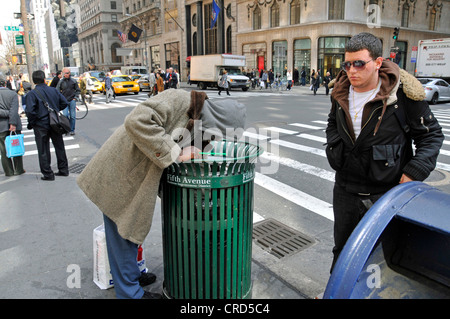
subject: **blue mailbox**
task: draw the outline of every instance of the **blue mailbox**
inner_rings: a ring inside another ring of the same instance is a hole
[[[324,293],[323,299],[391,299],[450,298],[450,195],[421,182],[409,182],[395,187],[376,202],[362,219],[349,238],[336,263]]]

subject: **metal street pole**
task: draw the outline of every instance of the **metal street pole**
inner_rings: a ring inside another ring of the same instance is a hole
[[[151,73],[149,69],[148,63],[147,50],[147,34],[146,29],[143,22],[140,17],[130,14],[124,14],[127,16],[131,17],[135,17],[139,20],[142,27],[144,31],[144,46],[145,66],[147,71],[147,75]]]
[[[31,81],[32,71],[32,64],[31,49],[29,33],[28,19],[27,14],[28,16],[28,13],[26,9],[26,1],[24,0],[20,0],[20,7],[21,17],[22,23],[24,27],[24,43],[26,58],[26,59],[28,74]]]

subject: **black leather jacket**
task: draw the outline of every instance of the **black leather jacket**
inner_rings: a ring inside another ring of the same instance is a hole
[[[413,100],[406,95],[405,85],[409,85],[409,81],[417,81],[408,77],[402,86],[394,85],[388,99],[375,99],[367,104],[364,110],[361,133],[355,140],[348,109],[348,102],[345,106],[345,98],[337,99],[333,98],[339,96],[339,92],[332,95],[332,106],[326,131],[327,140],[326,153],[330,165],[336,172],[336,183],[351,193],[374,194],[384,193],[399,183],[401,176],[405,174],[414,180],[422,181],[427,178],[436,165],[437,158],[444,139],[440,125],[432,113],[426,101],[420,100]],[[339,89],[345,97],[345,89],[348,93],[348,85],[341,85]],[[417,149],[413,152],[412,141]],[[390,78],[395,81],[395,76]]]

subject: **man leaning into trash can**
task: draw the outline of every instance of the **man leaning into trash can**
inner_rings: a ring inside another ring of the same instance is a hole
[[[164,169],[176,161],[180,162],[200,157],[199,148],[192,145],[196,120],[201,120],[203,130],[210,129],[219,129],[225,137],[227,132],[244,128],[246,113],[245,106],[232,100],[221,100],[215,103],[208,99],[205,93],[193,91],[190,93],[183,90],[167,90],[140,104],[125,118],[124,124],[120,126],[104,144],[88,164],[76,181],[87,197],[103,212],[109,262],[117,298],[150,299],[159,299],[162,295],[142,290],[139,284],[140,272],[136,262],[138,246],[143,243],[150,230],[161,176]],[[190,134],[181,134],[186,128]]]

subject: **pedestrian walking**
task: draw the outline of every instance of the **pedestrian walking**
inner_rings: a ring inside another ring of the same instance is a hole
[[[20,175],[24,173],[23,164],[23,160],[22,156],[7,158],[5,142],[7,136],[8,136],[13,132],[20,134],[22,129],[22,123],[18,112],[19,106],[18,100],[16,92],[9,90],[11,89],[6,88],[7,80],[3,75],[0,75],[0,152],[2,167],[6,176]]]
[[[164,91],[153,98],[147,99],[132,110],[123,123],[101,147],[76,180],[79,187],[103,214],[108,255],[117,298],[152,299],[159,299],[162,295],[144,291],[139,284],[140,272],[136,262],[139,245],[143,243],[151,228],[160,181],[164,169],[175,162],[188,161],[192,158],[200,158],[201,147],[191,146],[203,134],[193,122],[201,120],[202,131],[219,128],[225,138],[228,128],[243,129],[246,115],[244,106],[231,99],[221,100],[221,103],[209,100],[204,92],[188,92],[181,89]],[[183,128],[188,132],[182,133]],[[180,136],[185,138],[173,139]]]
[[[230,95],[229,92],[229,85],[227,75],[227,70],[223,70],[223,73],[218,83],[218,88],[219,90],[218,95],[221,95],[221,91],[224,90],[226,91],[228,96]]]
[[[70,131],[70,135],[75,135],[76,117],[76,101],[81,92],[78,84],[76,80],[71,77],[70,68],[63,68],[62,72],[63,76],[58,83],[56,88],[66,99],[68,103],[68,107],[63,110],[64,115],[69,118],[70,123],[71,127]]]
[[[157,91],[155,87],[156,85],[156,70],[152,72],[151,72],[148,77],[149,85],[149,90],[148,97],[150,97],[157,94]]]
[[[164,82],[161,74],[158,72],[156,75],[156,90],[155,95],[164,91]]]
[[[56,88],[62,76],[62,71],[57,71],[56,75],[55,76],[52,80],[49,86],[51,87],[55,87]]]
[[[324,78],[324,84],[326,92],[327,97],[329,94],[329,89],[330,91],[329,84],[331,81],[332,80],[330,72],[327,72],[325,77]]]
[[[111,100],[112,96],[115,100],[115,93],[112,84],[111,72],[107,72],[105,79],[105,89],[106,103],[109,104]]]
[[[86,72],[87,73],[84,73],[80,80],[80,92],[83,103],[93,103],[93,94],[92,90],[94,89],[94,84],[90,77],[90,74]],[[89,99],[85,99],[87,95],[89,95]]]
[[[27,96],[27,107],[26,112],[28,120],[28,128],[33,129],[38,152],[39,164],[42,175],[41,179],[47,181],[54,181],[55,175],[60,176],[68,176],[69,174],[67,158],[62,134],[51,129],[50,124],[49,111],[44,102],[48,103],[49,107],[57,112],[61,111],[67,108],[69,103],[65,97],[56,89],[45,84],[45,73],[40,70],[33,72],[32,77],[35,87]],[[50,139],[52,143],[56,154],[58,172],[54,173],[51,166]]]
[[[303,66],[300,76],[301,74],[301,85],[304,86],[306,85],[306,72],[304,67]]]
[[[293,73],[293,85],[295,86],[299,84],[299,72],[297,67],[295,67]]]
[[[400,69],[397,64],[382,58],[382,42],[370,33],[361,33],[352,37],[346,44],[344,70],[337,75],[331,96],[331,109],[326,130],[327,143],[326,152],[329,164],[336,172],[333,194],[334,228],[334,242],[332,268],[351,233],[372,204],[395,185],[410,181],[424,181],[435,167],[440,148],[444,139],[441,128],[426,102],[423,87],[415,77]],[[402,118],[407,120],[408,132],[404,128]],[[412,148],[412,140],[415,146],[415,153]]]
[[[266,70],[264,70],[263,69],[262,74],[260,81],[261,81],[260,84],[260,89],[265,88],[267,89],[268,75]]]
[[[292,84],[293,84],[292,81],[292,75],[291,70],[288,70],[286,74],[287,78],[287,90],[291,90]]]

